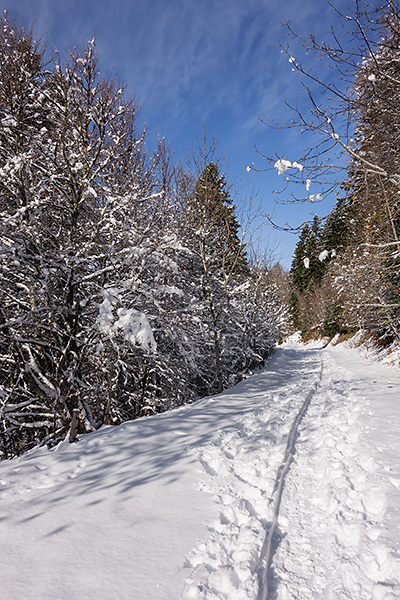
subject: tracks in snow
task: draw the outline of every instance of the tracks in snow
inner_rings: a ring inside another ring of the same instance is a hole
[[[379,464],[365,435],[370,412],[360,384],[360,375],[347,368],[346,360],[338,361],[335,350],[298,347],[278,350],[266,369],[232,391],[232,411],[229,416],[229,393],[215,400],[224,404],[225,421],[216,423],[216,431],[211,442],[188,450],[202,465],[204,477],[200,488],[214,495],[219,508],[219,519],[209,525],[209,537],[197,546],[187,558],[188,577],[182,598],[187,600],[313,600],[320,598],[327,600],[400,600],[400,548],[387,543],[388,533],[385,529],[387,487],[391,481],[385,464]],[[367,379],[369,366],[365,364]],[[371,384],[377,383],[371,375]]]
[[[324,376],[319,389],[300,428],[297,454],[285,482],[285,493],[279,516],[279,526],[284,533],[273,558],[272,569],[273,575],[270,579],[271,600],[314,600],[319,597],[328,600],[400,600],[400,554],[398,542],[388,544],[388,532],[385,526],[388,489],[391,485],[389,464],[381,463],[366,432],[374,415],[368,400],[384,389],[379,379],[382,374],[368,374],[370,367],[366,362],[365,376],[371,382],[372,388],[363,392],[358,379],[346,364],[346,359],[337,360],[339,349],[328,349],[324,355]],[[386,431],[383,427],[379,443],[384,446]],[[382,378],[386,385],[386,372]]]
[[[182,596],[184,600],[194,599],[199,600],[254,600],[261,589],[259,598],[264,600],[268,591],[269,569],[276,545],[278,517],[285,479],[294,455],[298,429],[322,377],[320,350],[316,349],[301,350],[279,349],[267,369],[243,383],[241,403],[247,408],[242,415],[233,413],[228,425],[218,429],[211,444],[189,450],[197,458],[208,476],[200,486],[204,491],[214,494],[219,505],[220,515],[219,520],[209,526],[210,537],[193,550],[187,560],[187,566],[192,572]]]
[[[319,374],[319,379],[308,393],[301,407],[294,420],[289,433],[284,457],[282,462],[279,467],[273,491],[273,510],[272,521],[261,549],[259,569],[259,588],[257,600],[268,600],[268,595],[271,563],[276,547],[275,537],[278,524],[278,518],[281,505],[285,479],[288,473],[295,454],[295,445],[299,432],[299,427],[306,413],[312,399],[318,389],[323,376],[323,364],[321,357],[321,366]]]

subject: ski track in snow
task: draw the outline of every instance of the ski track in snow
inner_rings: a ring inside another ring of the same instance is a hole
[[[352,599],[363,600],[393,600],[400,597],[400,554],[385,544],[382,527],[386,508],[385,482],[381,479],[386,470],[370,456],[362,431],[356,424],[366,407],[365,400],[352,388],[351,377],[344,369],[327,360],[327,367],[322,386],[315,395],[308,411],[307,418],[301,425],[296,459],[286,481],[285,497],[280,514],[281,531],[290,532],[281,539],[274,561],[274,592],[270,597],[278,600],[322,598],[328,600]]]
[[[210,526],[210,538],[198,546],[188,558],[187,565],[195,570],[188,582],[183,596],[184,600],[196,599],[213,600],[221,599],[242,600],[257,598],[260,571],[266,567],[260,561],[264,539],[274,520],[275,507],[274,502],[278,475],[284,461],[288,438],[294,422],[302,408],[306,397],[313,391],[320,377],[319,350],[304,352],[299,366],[299,355],[293,354],[293,363],[289,368],[290,350],[286,350],[285,355],[274,357],[270,378],[266,380],[266,391],[252,400],[257,403],[257,408],[244,418],[239,417],[232,423],[231,428],[218,432],[213,441],[205,446],[193,450],[209,477],[209,481],[200,485],[204,491],[214,494],[220,507],[220,519]],[[292,367],[292,377],[287,377]]]
[[[186,583],[183,599],[216,600],[265,600],[394,600],[400,597],[400,552],[386,544],[382,528],[386,507],[387,474],[382,477],[385,467],[374,460],[357,423],[365,412],[367,404],[352,386],[351,376],[331,359],[326,363],[323,378],[320,351],[311,349],[308,358],[300,367],[300,378],[275,394],[272,380],[265,395],[265,406],[232,424],[231,430],[220,431],[208,445],[193,450],[209,477],[201,486],[204,491],[214,494],[220,508],[220,519],[209,527],[210,537],[191,552],[186,564],[194,570]],[[291,428],[294,436],[289,462],[285,450]],[[265,551],[269,531],[272,535],[271,547]],[[400,481],[388,478],[394,487],[398,487]],[[261,583],[268,576],[265,590]]]

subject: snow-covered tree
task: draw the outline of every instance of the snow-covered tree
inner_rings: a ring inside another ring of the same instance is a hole
[[[191,194],[187,199],[186,211],[188,222],[194,237],[193,249],[196,257],[195,264],[195,272],[199,280],[202,294],[201,300],[207,309],[207,317],[215,361],[216,388],[220,393],[224,387],[224,362],[229,362],[229,344],[227,344],[227,329],[232,318],[232,291],[246,268],[246,261],[243,242],[239,238],[239,225],[234,212],[235,207],[232,203],[225,178],[219,171],[219,167],[211,161],[204,168],[198,177]]]
[[[96,350],[103,332],[99,324],[99,309],[109,289],[118,287],[118,297],[121,301],[118,324],[124,311],[131,310],[132,276],[128,253],[132,253],[135,201],[144,202],[147,191],[142,173],[130,181],[129,189],[123,184],[127,161],[135,162],[140,142],[131,137],[135,106],[126,100],[113,79],[106,81],[99,78],[94,40],[80,53],[74,52],[66,66],[58,61],[53,72],[43,72],[37,46],[21,27],[18,31],[5,14],[2,25],[3,59],[7,68],[2,69],[1,81],[3,124],[1,147],[3,177],[1,209],[1,272],[2,424],[5,445],[12,454],[40,439],[44,442],[57,439],[68,429],[73,410],[79,407],[85,428],[93,428],[102,423],[105,410],[104,402],[97,395],[99,357]],[[136,340],[142,340],[139,326]],[[132,343],[134,336],[131,330],[128,337]]]
[[[248,276],[244,282],[236,291],[233,302],[236,308],[237,324],[241,333],[240,343],[236,343],[236,360],[238,364],[235,370],[240,374],[249,372],[264,365],[277,342],[289,332],[291,323],[288,307],[289,303],[289,276],[278,263],[270,268],[263,258],[256,255],[252,258]]]
[[[160,139],[153,154],[146,152],[144,132],[137,130],[136,107],[114,77],[102,78],[94,39],[81,50],[74,49],[66,61],[57,56],[44,67],[42,50],[30,32],[12,22],[7,12],[3,14],[0,33],[0,272],[0,458],[15,456],[38,444],[54,445],[68,434],[73,414],[80,413],[79,431],[94,430],[105,423],[114,424],[171,408],[231,385],[252,369],[263,364],[280,332],[283,313],[278,293],[267,269],[248,264],[239,224],[225,180],[217,165],[208,160],[196,177],[175,165],[167,144]]]
[[[320,251],[328,253],[329,267],[323,277],[332,279],[326,289],[337,289],[338,297],[333,310],[339,314],[343,297],[358,307],[359,321],[368,313],[369,326],[373,325],[373,313],[376,317],[375,326],[386,336],[399,337],[399,309],[398,280],[400,247],[399,242],[398,195],[400,190],[399,163],[399,82],[398,61],[400,32],[399,25],[400,7],[398,1],[392,0],[381,6],[371,6],[369,2],[362,0],[354,4],[354,10],[343,13],[331,3],[342,27],[320,42],[312,33],[304,39],[294,33],[288,23],[287,27],[297,52],[289,44],[280,48],[287,55],[291,69],[301,77],[306,94],[305,101],[298,101],[293,106],[294,115],[289,126],[297,127],[312,141],[301,156],[273,161],[280,174],[284,169],[289,184],[294,182],[301,191],[297,199],[314,201],[317,197],[308,193],[312,184],[318,186],[320,199],[328,194],[345,179],[344,187],[348,195],[335,209],[332,218],[328,219],[320,242],[326,245]],[[363,287],[343,289],[343,284],[356,267],[359,271],[352,277]],[[307,285],[306,271],[300,265],[297,251],[295,269],[304,279],[302,287]],[[302,59],[299,55],[302,44],[307,49]],[[309,257],[304,257],[306,270],[311,265]],[[317,69],[309,62],[312,55],[316,60]],[[340,236],[339,244],[334,244],[334,235]],[[371,270],[369,278],[364,276],[366,270]],[[338,232],[344,224],[346,231]],[[336,256],[329,255],[334,249]],[[333,225],[340,227],[334,231]]]

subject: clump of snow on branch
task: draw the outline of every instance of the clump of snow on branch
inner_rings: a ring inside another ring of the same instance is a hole
[[[323,250],[319,255],[319,261],[322,262],[327,259],[329,255],[329,251],[327,250]]]
[[[112,336],[122,331],[124,338],[133,345],[138,346],[148,352],[156,352],[156,344],[151,327],[146,316],[143,312],[130,308],[121,307],[117,309],[117,320],[114,316],[114,312],[115,307],[120,301],[119,294],[121,290],[113,287],[103,291],[104,300],[99,306],[99,327],[102,332]]]
[[[119,308],[117,311],[118,319],[113,326],[115,330],[122,330],[125,338],[128,341],[133,345],[139,346],[148,352],[154,352],[156,349],[156,344],[151,327],[146,316],[143,312],[133,309]]]
[[[280,175],[284,173],[287,170],[291,168],[297,168],[300,172],[303,170],[304,166],[296,162],[297,161],[292,162],[288,160],[284,159],[280,159],[275,163],[274,168],[278,169],[278,174]]]
[[[113,310],[117,303],[119,298],[119,290],[116,288],[108,288],[107,290],[103,290],[103,296],[104,300],[99,306],[99,317],[98,322],[100,331],[104,333],[110,333],[114,320]]]
[[[310,264],[310,261],[308,257],[304,258],[303,262],[306,269],[308,269]]]
[[[309,200],[312,202],[318,201],[322,200],[322,194],[320,193],[316,194],[312,194],[309,196]]]

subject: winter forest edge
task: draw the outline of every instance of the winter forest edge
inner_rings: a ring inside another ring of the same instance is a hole
[[[320,183],[323,194],[329,193],[333,160],[322,163],[331,152],[347,156],[335,208],[324,220],[317,217],[302,227],[290,273],[255,253],[239,220],[229,184],[212,147],[200,146],[191,164],[176,163],[164,138],[150,152],[144,131],[138,131],[135,104],[113,77],[101,79],[94,39],[64,61],[57,55],[48,63],[41,44],[5,12],[1,22],[0,129],[0,458],[11,458],[39,445],[53,446],[68,435],[74,411],[79,411],[79,433],[160,412],[223,390],[264,365],[277,342],[294,328],[306,339],[312,336],[351,336],[361,330],[380,347],[399,343],[400,312],[399,291],[400,264],[399,163],[399,3],[389,2],[380,10],[360,2],[352,17],[341,15],[353,42],[345,52],[338,38],[319,44],[312,35],[307,41],[309,53],[334,65],[335,79],[307,88],[311,72],[291,55],[289,47],[281,48],[306,83],[310,108],[295,114],[292,125],[319,135],[320,143],[292,162],[281,158],[274,164],[290,183],[309,189],[310,181]]]
[[[1,94],[0,285],[0,457],[9,459],[39,444],[53,445],[68,435],[74,410],[79,410],[80,433],[164,410],[225,389],[265,362],[277,340],[287,330],[285,275],[278,265],[273,270],[246,250],[226,180],[207,149],[201,152],[193,173],[173,163],[167,145],[160,139],[154,152],[148,155],[144,131],[137,132],[135,119],[136,107],[113,78],[101,79],[94,39],[81,51],[73,51],[65,64],[56,54],[54,61],[44,66],[41,45],[4,13],[1,26]]]
[[[318,336],[334,336],[349,337],[360,331],[369,342],[390,352],[400,343],[400,247],[399,106],[400,2],[392,0],[376,5],[365,0],[360,0],[344,13],[332,2],[328,2],[337,19],[337,26],[319,41],[312,33],[305,39],[294,32],[289,23],[285,25],[288,42],[280,47],[303,86],[303,102],[291,101],[291,121],[286,126],[297,130],[311,141],[294,163],[281,157],[273,166],[286,176],[288,195],[291,187],[291,201],[317,203],[329,194],[335,194],[336,202],[332,211],[322,218],[317,215],[302,227],[294,254],[291,271],[292,290],[290,304],[294,326],[302,332],[303,338]],[[297,59],[291,53],[300,46],[302,53]],[[319,193],[309,194],[310,187],[315,184]]]

